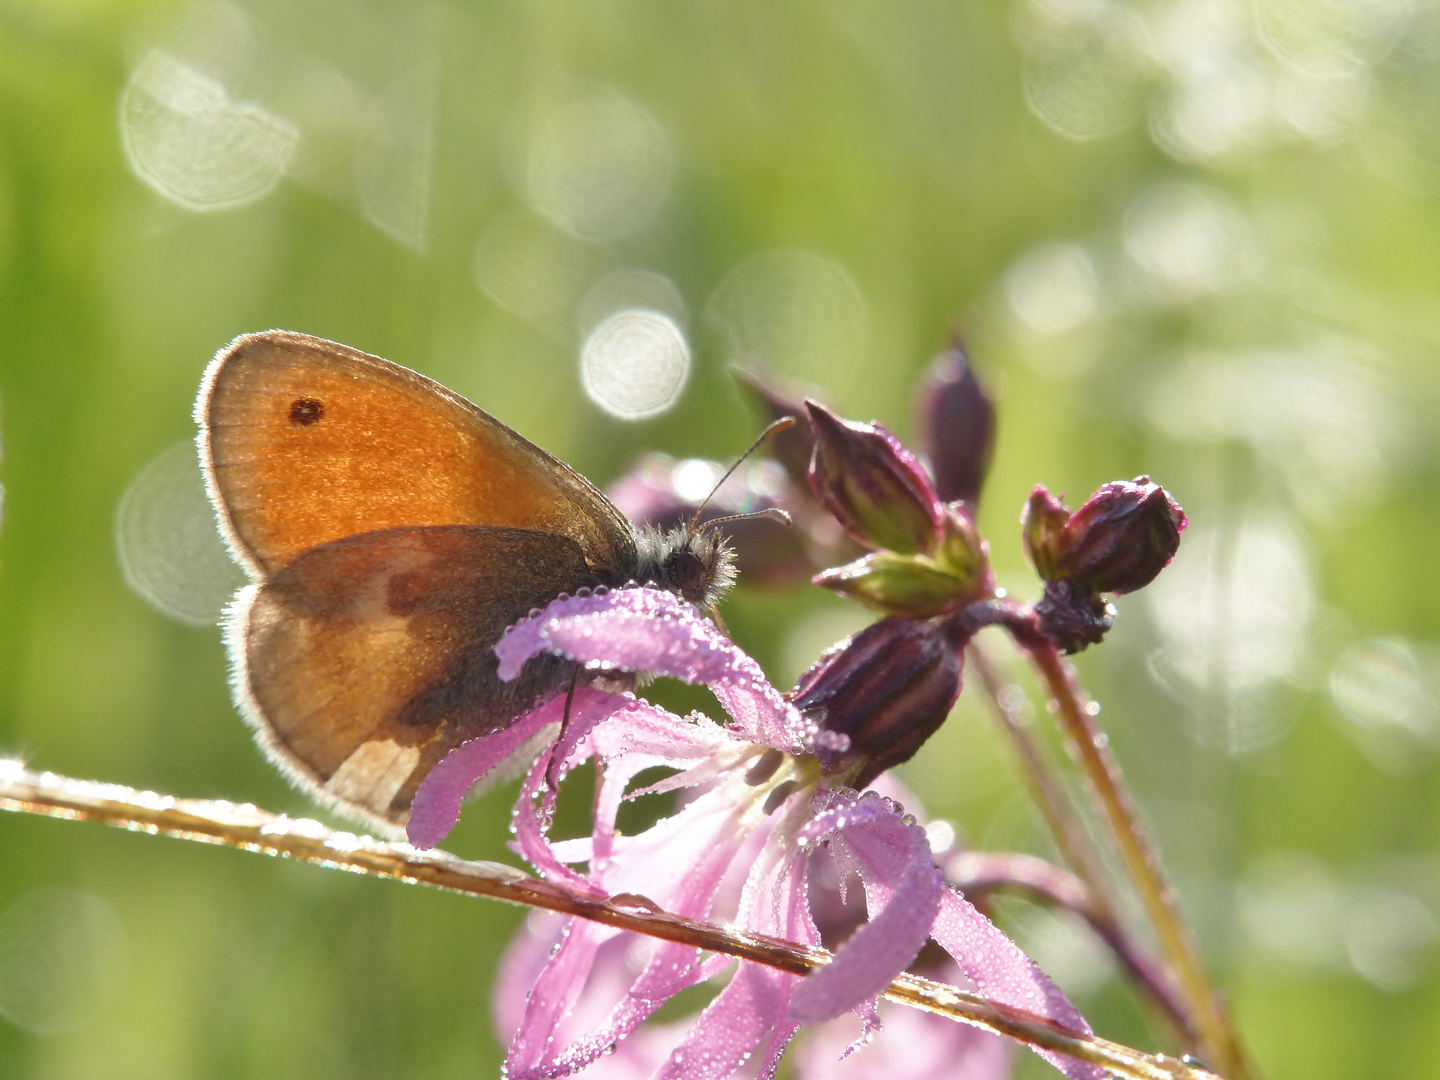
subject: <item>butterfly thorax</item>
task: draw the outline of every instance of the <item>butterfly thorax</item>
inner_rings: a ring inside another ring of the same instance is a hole
[[[703,608],[715,606],[733,586],[736,574],[734,551],[724,536],[714,529],[693,530],[684,524],[665,532],[650,525],[637,529],[635,537],[638,557],[635,577],[637,581],[666,589]]]

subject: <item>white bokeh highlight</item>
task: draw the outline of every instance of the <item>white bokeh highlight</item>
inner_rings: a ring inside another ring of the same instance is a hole
[[[1427,975],[1436,945],[1440,943],[1440,926],[1431,907],[1405,881],[1405,867],[1399,866],[1351,878],[1338,873],[1307,852],[1275,852],[1256,863],[1246,873],[1237,891],[1236,908],[1247,961],[1266,967],[1346,974],[1359,977],[1381,990],[1399,994],[1416,987]]]
[[[582,344],[580,363],[582,384],[593,402],[615,417],[630,420],[650,418],[667,410],[678,401],[686,383],[691,365],[690,350],[682,332],[672,319],[658,311],[626,310],[614,313],[597,326]]]
[[[1005,297],[1014,315],[1029,329],[1046,334],[1060,333],[1084,324],[1096,315],[1100,300],[1100,284],[1094,261],[1082,245],[1069,242],[1046,243],[1022,255],[1005,274]]]
[[[1189,734],[1199,742],[1232,754],[1247,754],[1276,742],[1288,729],[1288,718],[1265,696],[1275,682],[1299,677],[1308,658],[1308,631],[1316,603],[1307,554],[1300,531],[1279,516],[1253,516],[1230,530],[1194,525],[1186,531],[1176,559],[1143,593],[1163,644],[1149,656],[1150,671],[1181,701],[1191,704]]]
[[[628,309],[652,310],[663,314],[684,331],[688,322],[688,308],[680,290],[671,279],[659,273],[644,269],[627,267],[613,270],[605,274],[589,287],[576,306],[576,323],[581,338],[586,337],[598,325],[617,311]]]
[[[1411,454],[1414,424],[1384,372],[1383,356],[1367,342],[1336,336],[1320,336],[1288,346],[1195,355],[1174,366],[1152,389],[1146,408],[1153,427],[1173,438],[1201,443],[1243,442],[1284,480],[1296,505],[1311,519],[1329,523],[1351,506],[1367,504],[1383,495],[1392,471]]]
[[[126,158],[138,177],[169,202],[193,211],[217,211],[251,204],[273,191],[284,174],[301,136],[296,126],[257,104],[234,100],[221,83],[159,49],[148,54],[135,69],[121,96],[119,121]]]
[[[206,494],[193,441],[186,440],[170,446],[139,471],[122,496],[117,511],[115,529],[116,552],[127,584],[150,604],[175,619],[197,625],[214,624],[237,589],[246,583],[246,576],[230,556],[218,532],[215,513]]]
[[[1385,772],[1397,775],[1411,774],[1430,767],[1440,749],[1440,648],[1389,636],[1356,643],[1339,655],[1331,669],[1327,687],[1339,716],[1343,719],[1342,728],[1371,762]]]
[[[841,391],[862,374],[868,347],[870,318],[867,304],[855,279],[842,264],[813,252],[793,248],[759,252],[740,263],[720,282],[706,303],[706,318],[723,336],[731,362],[757,365]]]
[[[531,141],[523,163],[522,186],[531,204],[554,224],[585,240],[613,240],[638,232],[653,220],[669,191],[674,165],[669,137],[654,116],[640,104],[617,92],[606,91],[569,100],[544,121]]]
[[[583,244],[523,208],[515,208],[494,219],[476,241],[474,275],[478,289],[501,307],[528,321],[544,324],[554,319],[576,302],[593,270],[594,258]]]
[[[0,914],[0,1016],[34,1034],[49,1035],[71,1030],[93,1019],[113,997],[125,969],[127,954],[124,926],[108,903],[91,893],[65,889],[40,889],[22,895]]]

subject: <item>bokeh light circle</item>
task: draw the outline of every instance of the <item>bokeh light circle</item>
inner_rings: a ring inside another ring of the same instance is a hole
[[[213,211],[243,206],[262,198],[276,187],[294,153],[300,132],[285,119],[253,103],[233,101],[221,83],[159,50],[149,53],[136,68],[120,99],[120,127],[126,156],[137,176],[170,202],[194,211]]]
[[[126,950],[123,925],[110,906],[97,896],[76,890],[44,889],[26,893],[0,914],[0,1014],[20,1027],[38,1034],[51,1034],[75,1028],[93,1017],[111,997],[123,968]]]
[[[590,333],[581,350],[581,374],[584,387],[592,400],[611,415],[625,419],[643,419],[662,413],[678,401],[688,377],[692,357],[684,336],[673,320],[658,312],[643,310],[624,310],[609,316]]]
[[[244,573],[229,555],[218,533],[214,511],[205,492],[194,443],[186,439],[169,447],[141,469],[122,496],[117,511],[115,530],[116,551],[127,583],[148,602],[169,616],[197,625],[215,624],[225,603],[246,580]]]
[[[531,142],[524,166],[523,184],[532,205],[555,224],[585,240],[615,239],[638,231],[652,220],[669,190],[674,160],[666,132],[648,110],[618,92],[604,92],[572,100],[551,116]]]

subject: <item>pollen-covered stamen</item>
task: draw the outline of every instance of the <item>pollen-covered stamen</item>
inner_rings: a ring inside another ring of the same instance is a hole
[[[745,782],[752,786],[757,786],[771,779],[784,762],[787,756],[778,750],[767,749],[745,775]]]
[[[800,786],[794,779],[788,780],[777,786],[771,791],[763,806],[763,813],[767,817],[775,812]]]
[[[807,790],[813,793],[821,778],[819,763],[809,752],[799,755],[766,749],[743,776],[743,783],[751,789],[750,800],[761,800],[761,815],[768,818],[798,791]]]

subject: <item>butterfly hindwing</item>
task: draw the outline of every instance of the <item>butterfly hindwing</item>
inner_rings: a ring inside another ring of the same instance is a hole
[[[573,666],[555,657],[535,658],[514,683],[499,682],[493,646],[507,626],[561,593],[599,584],[575,540],[555,534],[511,528],[444,526],[392,529],[336,540],[298,556],[261,584],[241,593],[230,627],[237,693],[262,743],[288,774],[327,802],[391,827],[403,825],[420,779],[460,742],[505,727],[538,696],[549,696],[566,683]]]

